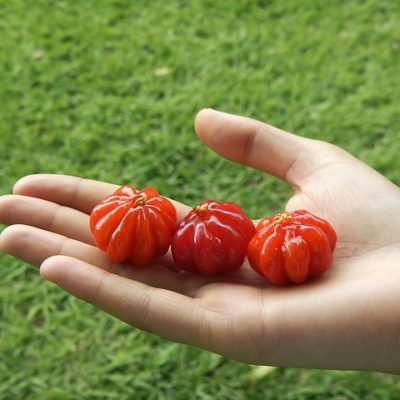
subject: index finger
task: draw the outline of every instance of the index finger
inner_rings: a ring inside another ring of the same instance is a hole
[[[72,176],[53,174],[37,174],[23,177],[14,185],[13,192],[15,194],[39,198],[79,210],[88,214],[92,211],[93,207],[110,194],[117,189],[119,185]],[[179,221],[188,212],[189,207],[179,202],[170,199],[177,211]]]

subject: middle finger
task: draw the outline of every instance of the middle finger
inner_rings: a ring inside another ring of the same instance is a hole
[[[17,195],[5,195],[0,198],[0,223],[8,225],[20,224],[32,226],[62,235],[78,241],[93,245],[94,240],[90,231],[88,215],[83,212],[48,201],[32,197]]]
[[[54,256],[61,255],[75,258],[94,265],[106,271],[156,287],[172,290],[191,296],[195,296],[197,289],[207,282],[206,278],[200,275],[175,272],[162,266],[162,264],[153,264],[143,267],[138,267],[134,266],[128,262],[120,263],[114,263],[109,260],[104,253],[95,247],[66,237],[65,236],[29,226],[16,224],[7,228],[0,234],[0,250],[38,267],[47,259]]]

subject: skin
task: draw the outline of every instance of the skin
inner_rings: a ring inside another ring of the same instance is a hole
[[[42,277],[56,284],[73,295],[136,327],[173,341],[189,344],[249,363],[310,368],[363,370],[400,373],[400,189],[381,175],[338,147],[319,141],[302,138],[254,120],[206,109],[197,114],[195,125],[198,136],[206,145],[226,158],[266,172],[286,181],[293,187],[294,193],[285,210],[306,209],[330,221],[339,235],[332,268],[320,278],[298,286],[272,287],[245,265],[237,272],[218,278],[211,278],[176,271],[169,254],[160,259],[150,268],[130,268],[125,264],[113,264],[95,247],[89,230],[88,215],[95,204],[116,189],[115,185],[73,177],[56,175],[37,175],[24,177],[16,183],[12,194],[0,197],[0,222],[9,225],[0,235],[0,250],[39,267]],[[175,202],[180,220],[188,210],[187,206]]]

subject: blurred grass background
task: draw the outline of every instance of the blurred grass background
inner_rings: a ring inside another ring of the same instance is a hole
[[[326,140],[345,148],[399,185],[400,113],[400,2],[387,0],[311,1],[294,0],[224,1],[64,0],[0,1],[0,194],[9,193],[14,182],[23,175],[44,172],[70,174],[118,183],[130,183],[137,186],[154,185],[165,195],[193,205],[204,198],[227,199],[238,202],[253,217],[282,209],[290,193],[285,183],[220,158],[198,142],[193,129],[194,114],[204,106],[253,117],[301,135]],[[132,328],[75,299],[37,277],[37,270],[8,256],[0,254],[0,399],[396,399],[400,398],[400,377],[382,374],[281,368],[273,370],[242,364],[186,346],[170,343]]]

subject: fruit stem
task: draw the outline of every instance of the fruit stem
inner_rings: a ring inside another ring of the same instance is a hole
[[[208,204],[206,203],[204,203],[195,207],[195,211],[199,217],[204,217],[207,213],[208,208]]]
[[[142,206],[146,204],[146,196],[143,194],[139,195],[135,200],[134,198],[133,204],[135,207],[140,206]]]
[[[293,216],[286,212],[279,214],[274,218],[273,223],[276,224],[283,224],[291,220]]]

